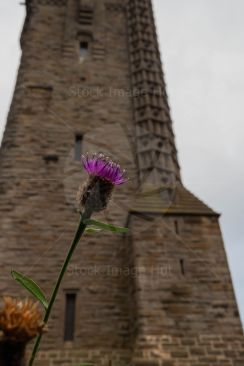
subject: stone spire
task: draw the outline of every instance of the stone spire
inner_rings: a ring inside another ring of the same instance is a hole
[[[136,144],[140,184],[144,187],[152,186],[173,185],[181,181],[180,172],[173,130],[165,84],[155,26],[152,5],[151,1],[145,0],[133,0],[128,2],[128,25],[132,88],[134,105],[134,116],[136,127]]]

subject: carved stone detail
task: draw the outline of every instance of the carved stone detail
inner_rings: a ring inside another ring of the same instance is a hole
[[[140,180],[142,184],[150,176],[149,182],[154,185],[169,184],[174,184],[180,181],[180,170],[177,158],[177,153],[175,145],[165,83],[162,68],[151,2],[147,0],[130,0],[127,6],[129,43],[131,67],[133,96],[134,96],[134,112],[136,127],[136,139]],[[150,140],[150,144],[145,145],[146,139]]]
[[[80,0],[79,13],[79,22],[81,25],[90,26],[93,24],[94,10],[94,2],[91,0]]]

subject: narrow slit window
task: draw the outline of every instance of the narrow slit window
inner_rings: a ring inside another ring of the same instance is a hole
[[[70,342],[74,340],[75,324],[75,317],[76,297],[76,293],[67,293],[66,296],[65,315],[64,334],[64,341],[68,342],[69,340]]]
[[[81,42],[80,43],[80,48],[79,55],[81,63],[83,61],[84,61],[88,54],[89,50],[89,45],[87,41],[83,41]]]
[[[185,266],[184,259],[180,259],[180,263],[181,273],[184,277],[185,274]]]
[[[74,158],[76,161],[80,161],[82,152],[82,148],[83,136],[82,134],[77,134],[75,137],[75,145]]]
[[[175,232],[178,236],[179,234],[179,224],[177,220],[175,220],[174,223],[175,228]]]

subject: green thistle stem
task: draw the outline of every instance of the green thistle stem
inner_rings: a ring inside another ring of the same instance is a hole
[[[77,246],[81,237],[85,230],[87,225],[82,222],[85,220],[90,218],[91,216],[91,212],[84,212],[81,216],[80,222],[74,238],[63,265],[56,283],[52,294],[50,300],[43,322],[44,322],[44,326],[46,325],[48,321],[59,290],[61,283],[66,271],[70,261]],[[32,366],[36,357],[43,334],[42,333],[37,337],[32,353],[31,358],[29,362],[29,366]]]

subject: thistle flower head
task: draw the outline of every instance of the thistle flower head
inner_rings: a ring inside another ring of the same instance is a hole
[[[41,312],[38,309],[38,304],[29,299],[23,301],[11,298],[12,297],[4,297],[4,306],[0,313],[0,330],[3,333],[4,339],[15,342],[28,342],[37,336],[43,329],[43,325]]]
[[[88,174],[94,176],[98,177],[107,181],[114,185],[120,185],[126,182],[127,180],[124,175],[126,171],[122,170],[121,170],[120,166],[104,155],[102,154],[94,154],[91,156],[88,155],[82,156],[82,159],[83,165]]]
[[[82,161],[84,168],[89,175],[89,179],[87,184],[83,188],[79,200],[82,206],[86,209],[97,212],[101,211],[105,209],[111,196],[114,186],[124,184],[127,180],[125,177],[125,171],[120,168],[121,167],[103,154],[94,154],[90,156],[88,154],[82,157]]]

